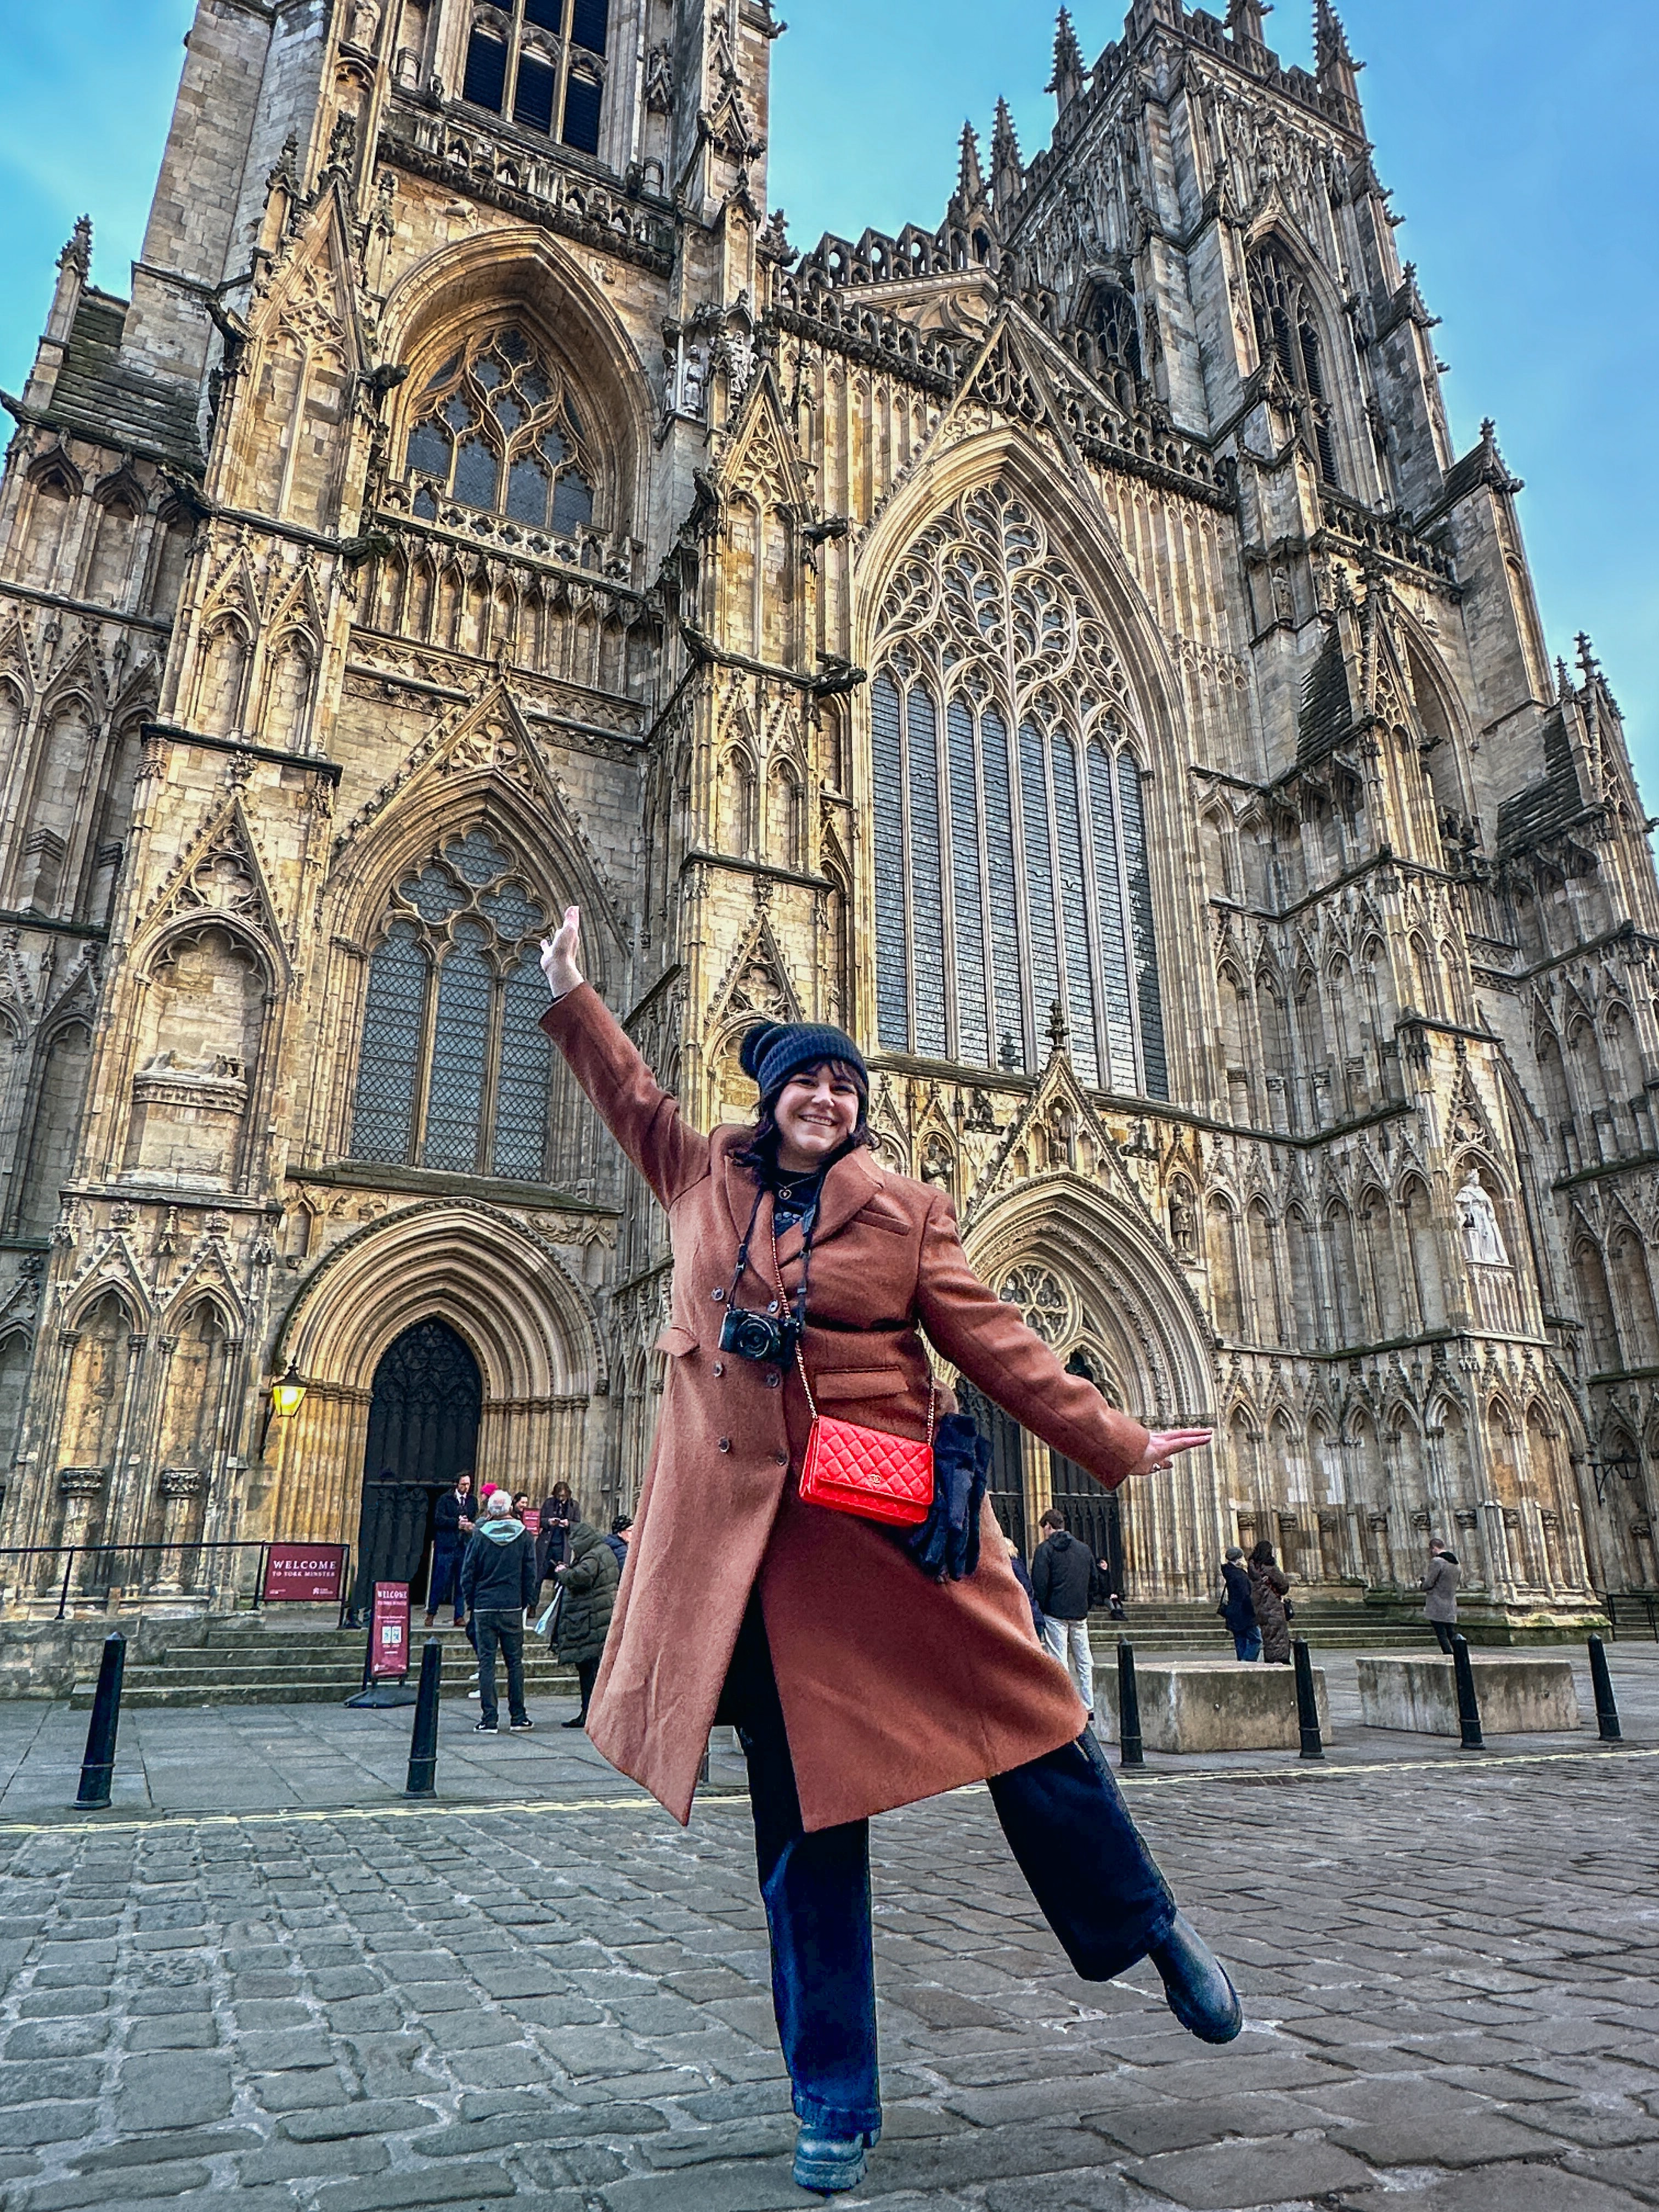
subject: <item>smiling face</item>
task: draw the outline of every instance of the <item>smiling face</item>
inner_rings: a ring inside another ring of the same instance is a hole
[[[803,1173],[820,1166],[852,1136],[859,1121],[860,1092],[852,1076],[830,1062],[792,1076],[779,1094],[772,1111],[779,1133],[778,1160],[786,1173]]]

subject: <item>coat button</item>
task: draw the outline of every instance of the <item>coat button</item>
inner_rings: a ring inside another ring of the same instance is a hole
[[[716,1377],[722,1376],[724,1370],[723,1363],[716,1362],[712,1364],[711,1371],[712,1375]]]
[[[789,1463],[789,1456],[787,1451],[777,1451],[775,1455],[777,1464],[787,1468]]]
[[[711,1295],[714,1302],[724,1302],[727,1293],[723,1288],[716,1287],[712,1291]]]
[[[769,1371],[765,1378],[767,1388],[774,1389],[779,1388],[781,1378],[780,1374],[776,1371]]]
[[[723,1454],[729,1453],[731,1447],[731,1440],[727,1437],[721,1437],[718,1443],[718,1449]]]

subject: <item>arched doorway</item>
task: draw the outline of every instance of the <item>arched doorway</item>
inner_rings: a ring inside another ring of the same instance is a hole
[[[1093,1475],[1050,1448],[1053,1506],[1065,1516],[1068,1531],[1088,1546],[1094,1556],[1107,1565],[1111,1589],[1124,1595],[1124,1538],[1120,1492],[1105,1490]],[[1115,1406],[1119,1396],[1085,1353],[1077,1352],[1066,1361],[1066,1372],[1090,1381]]]
[[[376,1581],[407,1583],[413,1600],[424,1595],[435,1502],[462,1470],[473,1468],[483,1394],[478,1365],[468,1345],[449,1324],[432,1316],[406,1328],[388,1347],[376,1368],[369,1415],[357,1549],[358,1565],[353,1602],[360,1610],[368,1606]]]
[[[991,1443],[991,1461],[987,1492],[1000,1526],[1029,1564],[1023,1445],[1024,1431],[1013,1417],[961,1377],[953,1385],[960,1409]]]

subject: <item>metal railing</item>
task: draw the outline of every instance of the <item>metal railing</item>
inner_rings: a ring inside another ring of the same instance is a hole
[[[237,1574],[235,1595],[250,1595],[254,1609],[263,1607],[268,1564],[275,1540],[216,1541],[196,1540],[165,1544],[39,1546],[0,1547],[0,1577],[14,1581],[4,1562],[54,1562],[51,1574],[37,1569],[32,1590],[21,1587],[30,1577],[26,1565],[15,1578],[15,1598],[36,1601],[57,1593],[56,1620],[64,1619],[73,1601],[106,1601],[111,1589],[118,1589],[144,1599],[198,1596],[220,1578],[201,1575],[202,1561],[223,1555],[253,1554],[256,1561],[250,1587],[246,1576]],[[341,1617],[350,1586],[349,1552],[343,1564],[340,1592]],[[156,1559],[161,1563],[151,1578],[146,1581],[142,1561]],[[170,1579],[165,1570],[169,1555],[179,1559],[179,1572]],[[82,1563],[80,1577],[76,1578],[76,1561]],[[63,1561],[60,1577],[55,1563]]]
[[[1608,1619],[1611,1635],[1616,1639],[1624,1634],[1645,1634],[1659,1643],[1659,1593],[1640,1592],[1604,1595],[1602,1601]]]

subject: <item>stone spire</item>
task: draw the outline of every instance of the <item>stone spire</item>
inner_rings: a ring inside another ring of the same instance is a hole
[[[986,185],[976,134],[970,121],[964,121],[960,142],[958,179],[955,198],[965,213],[982,203],[986,196]]]
[[[1327,0],[1315,0],[1315,44],[1317,83],[1335,117],[1344,127],[1358,132],[1362,126],[1357,76],[1363,64],[1353,62],[1342,22]]]
[[[1062,6],[1059,12],[1055,33],[1053,76],[1046,89],[1055,95],[1059,110],[1062,112],[1079,96],[1084,88],[1085,73],[1083,58],[1068,9]]]
[[[991,190],[998,214],[1005,216],[1020,189],[1024,173],[1013,122],[1005,99],[998,97],[992,145]]]
[[[1263,29],[1265,16],[1273,11],[1267,0],[1229,0],[1226,24],[1237,58],[1250,65],[1259,65],[1267,54]]]

